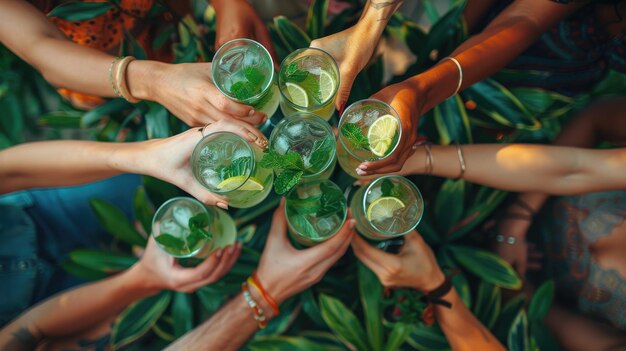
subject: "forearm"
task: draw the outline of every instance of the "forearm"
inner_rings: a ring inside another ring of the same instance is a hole
[[[257,323],[254,319],[252,311],[242,294],[238,294],[207,321],[169,346],[166,350],[198,350],[200,349],[222,351],[239,350],[253,334],[257,332],[258,328]],[[257,303],[261,303],[262,299],[252,288],[250,292]],[[271,319],[271,308],[262,304],[265,315]]]
[[[447,339],[453,351],[466,350],[470,351],[477,350],[483,350],[487,351],[496,350],[505,350],[498,340],[492,335],[488,329],[484,327],[468,309],[458,295],[453,287],[448,294],[442,297],[442,299],[452,304],[451,308],[439,305],[435,305],[435,316]]]
[[[133,143],[114,143],[83,141],[51,141],[28,143],[16,146],[0,151],[0,194],[35,187],[47,187],[75,185],[102,179],[121,173],[132,173],[147,174],[142,161],[143,157],[142,153],[155,141],[149,141]]]
[[[574,194],[599,191],[625,189],[626,185],[626,153],[625,149],[603,150],[592,150],[552,146],[513,144],[509,145],[491,144],[462,145],[466,169],[463,178],[468,181],[509,191],[532,191],[558,195]],[[461,173],[460,164],[456,146],[433,146],[433,175],[456,179]],[[426,153],[421,147],[408,161],[403,172],[408,174],[425,173],[426,165]]]
[[[70,336],[90,328],[103,320],[119,313],[130,304],[135,301],[158,292],[155,288],[142,284],[142,273],[136,264],[130,269],[118,275],[64,292],[45,301],[28,311],[3,329],[0,335],[0,350],[30,350],[32,345],[46,340]]]

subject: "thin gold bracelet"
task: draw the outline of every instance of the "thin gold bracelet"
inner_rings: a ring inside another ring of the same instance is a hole
[[[136,59],[131,56],[125,56],[120,62],[117,67],[115,78],[116,78],[117,87],[120,93],[120,96],[126,100],[131,103],[137,103],[141,100],[134,98],[130,93],[126,83],[126,76],[127,68],[130,63]]]
[[[455,179],[462,179],[466,170],[466,165],[462,149],[461,145],[458,143],[456,144],[457,148],[457,153],[459,161],[460,167],[460,175]]]
[[[112,89],[115,94],[116,95],[121,97],[120,92],[118,89],[114,80],[114,76],[113,74],[114,68],[119,61],[123,59],[123,57],[115,57],[110,64],[108,72],[109,81],[111,85]]]
[[[433,174],[434,168],[434,159],[433,154],[431,148],[431,144],[427,141],[424,145],[425,150],[427,154],[426,161],[426,174],[430,176],[431,175]]]
[[[452,97],[456,95],[460,90],[463,82],[463,71],[462,67],[460,63],[456,58],[449,56],[443,58],[443,59],[439,61],[442,62],[445,60],[450,60],[457,66],[459,74],[459,80],[456,88],[454,92],[450,97]]]

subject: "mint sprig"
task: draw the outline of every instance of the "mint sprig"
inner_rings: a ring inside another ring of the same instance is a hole
[[[332,150],[332,145],[335,140],[336,139],[329,137],[322,139],[315,140],[309,161],[311,169],[319,169],[327,163]]]
[[[286,71],[286,78],[290,81],[297,82],[301,82],[305,80],[309,75],[309,72],[304,70],[300,70],[295,62],[292,62],[287,66]]]
[[[226,179],[237,176],[242,176],[247,174],[252,168],[253,160],[251,156],[244,156],[233,160],[229,166],[222,169],[220,173],[221,179]]]
[[[244,101],[260,93],[265,77],[257,68],[251,67],[247,67],[243,69],[243,73],[245,80],[238,81],[232,85],[230,89],[232,94],[240,101]]]
[[[213,239],[213,234],[204,229],[209,225],[209,219],[207,215],[203,213],[199,213],[189,218],[188,225],[190,232],[185,241],[182,239],[167,233],[162,233],[154,239],[162,245],[178,254],[185,255],[190,253],[195,250],[198,244],[201,240],[205,240],[209,241]]]
[[[335,188],[331,187],[324,183],[320,183],[320,189],[322,193],[320,201],[320,208],[316,213],[316,217],[320,218],[325,217],[331,215],[340,211],[342,207],[342,203],[345,199],[343,193],[339,190]]]
[[[368,139],[357,125],[352,123],[346,123],[342,125],[341,131],[342,135],[356,148],[367,149],[369,148],[369,141]]]
[[[282,195],[286,193],[298,183],[304,174],[305,167],[303,159],[300,154],[290,151],[283,155],[273,150],[266,150],[259,166],[270,169],[280,169],[282,170],[277,176],[274,182],[274,188],[277,194]]]
[[[401,196],[401,191],[400,186],[399,186],[388,179],[386,179],[382,181],[381,186],[381,191],[383,196],[387,197],[391,197],[400,198]]]

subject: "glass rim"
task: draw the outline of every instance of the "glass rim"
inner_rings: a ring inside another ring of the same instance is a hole
[[[305,110],[310,111],[318,110],[330,104],[334,103],[335,98],[331,99],[324,103],[320,104],[316,104],[310,105],[306,107],[301,106],[294,103],[288,98],[281,87],[281,75],[280,73],[283,67],[285,62],[289,59],[291,59],[301,53],[308,50],[317,51],[321,53],[323,58],[325,56],[329,58],[336,73],[337,79],[333,93],[333,97],[336,97],[339,88],[340,82],[340,75],[339,68],[336,62],[332,56],[326,51],[322,49],[313,47],[307,47],[298,49],[292,52],[282,60],[279,68],[278,81],[278,87],[281,95],[287,103],[295,109]]]
[[[424,201],[420,191],[414,183],[405,177],[397,175],[385,175],[375,179],[365,189],[363,197],[361,201],[361,205],[363,209],[364,214],[364,218],[368,226],[376,231],[381,234],[390,238],[399,237],[407,234],[413,230],[418,226],[421,221],[424,211]],[[371,223],[371,222],[367,217],[367,205],[366,207],[367,194],[372,188],[375,185],[388,178],[394,178],[405,184],[415,192],[416,196],[416,201],[421,204],[417,218],[415,224],[408,229],[403,232],[399,233],[391,233],[383,231]]]
[[[197,182],[202,186],[212,192],[219,194],[227,194],[237,190],[245,184],[250,179],[256,168],[256,155],[249,142],[242,137],[235,133],[227,131],[216,131],[205,136],[197,143],[193,150],[191,158],[192,170],[192,174]],[[205,141],[211,137],[215,138],[222,135],[230,136],[242,140],[251,155],[253,162],[249,173],[245,176],[245,180],[239,185],[237,187],[227,191],[221,191],[216,188],[207,186],[206,183],[199,180],[197,174],[198,167],[196,162],[202,145],[202,147],[212,141]]]
[[[228,52],[227,46],[237,42],[241,42],[248,43],[261,48],[269,59],[271,64],[270,67],[270,78],[267,83],[259,93],[245,100],[248,101],[255,101],[262,98],[266,94],[268,93],[271,88],[275,76],[273,58],[267,49],[260,43],[254,40],[246,38],[235,38],[221,45],[214,55],[211,64],[211,78],[213,83],[222,94],[223,95],[232,100],[240,103],[249,104],[254,102],[247,102],[247,103],[232,96],[222,89],[217,82],[216,75],[217,69],[214,69],[213,62],[222,55]]]
[[[391,106],[385,102],[381,100],[375,99],[363,99],[355,102],[348,106],[344,111],[341,116],[339,120],[338,127],[338,138],[342,146],[347,153],[352,157],[362,162],[370,161],[370,159],[365,158],[355,155],[352,151],[346,144],[344,140],[343,135],[341,132],[341,128],[345,122],[344,117],[349,110],[357,104],[365,102],[371,102],[383,104],[390,111],[392,116],[394,116],[398,124],[398,139],[396,143],[393,147],[391,151],[385,156],[377,159],[372,162],[384,160],[391,156],[396,150],[400,143],[402,136],[402,123],[398,114],[396,110]]]
[[[287,204],[289,200],[291,193],[301,186],[309,186],[315,184],[320,184],[325,182],[330,184],[337,189],[342,192],[344,201],[344,213],[342,221],[340,226],[334,231],[330,234],[319,240],[316,240],[300,234],[298,231],[294,230],[293,234],[299,237],[319,243],[323,242],[331,238],[339,232],[347,220],[347,216],[349,207],[344,191],[334,182],[328,179],[319,180],[302,183],[297,184],[296,186],[289,191],[285,197],[285,202],[284,211],[288,226],[295,229],[289,218],[287,211]]]
[[[170,252],[165,249],[161,244],[156,241],[157,235],[155,235],[155,222],[157,215],[161,213],[166,206],[176,201],[180,201],[182,200],[191,202],[199,205],[202,209],[207,218],[211,218],[210,217],[209,211],[205,204],[196,199],[192,197],[182,196],[178,196],[169,199],[160,205],[153,215],[151,225],[151,234],[160,250],[173,257],[180,258],[185,258],[192,257],[202,250],[204,247],[204,245],[186,255],[177,255]],[[206,243],[209,241],[205,239]]]
[[[270,135],[269,140],[269,149],[273,150],[272,145],[274,144],[273,142],[278,136],[278,130],[284,127],[288,123],[293,121],[299,118],[302,119],[311,119],[313,123],[317,123],[321,124],[328,133],[331,138],[334,139],[333,145],[334,151],[330,156],[324,166],[321,170],[315,173],[304,175],[301,177],[305,178],[309,178],[317,176],[323,173],[330,167],[334,160],[333,156],[336,152],[336,138],[334,138],[334,133],[328,122],[324,120],[319,116],[313,113],[309,112],[296,112],[284,118],[275,126]]]

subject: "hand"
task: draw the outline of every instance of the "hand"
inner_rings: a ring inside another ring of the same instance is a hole
[[[297,250],[290,243],[287,237],[287,226],[283,199],[280,206],[275,210],[268,238],[257,270],[258,278],[271,296],[280,304],[285,300],[318,282],[330,268],[346,251],[354,234],[354,219],[349,218],[337,234],[325,242],[304,250]]]
[[[239,120],[254,125],[260,124],[268,117],[263,113],[255,110],[249,106],[238,103],[224,96],[212,82],[211,73],[211,63],[186,63],[182,64],[160,64],[161,69],[154,74],[158,79],[150,82],[151,87],[147,99],[160,103],[181,120],[190,126],[203,126],[209,123],[221,120]],[[131,91],[133,95],[139,98],[143,96],[137,96]]]
[[[135,283],[141,284],[145,287],[156,291],[165,290],[173,290],[183,292],[193,292],[197,289],[217,281],[223,276],[228,273],[240,255],[241,249],[241,243],[236,243],[220,249],[214,252],[200,264],[194,267],[188,268],[183,267],[178,264],[176,259],[158,248],[154,238],[150,236],[147,246],[141,258],[137,264],[131,268],[137,272],[137,277],[142,280]]]
[[[194,148],[201,139],[203,134],[207,135],[214,132],[227,131],[237,134],[249,142],[254,143],[263,149],[267,147],[268,142],[264,135],[251,125],[238,121],[227,121],[221,120],[202,128],[194,128],[175,136],[164,139],[155,139],[148,141],[148,149],[143,151],[137,158],[146,164],[142,173],[153,176],[177,186],[207,205],[216,205],[224,209],[228,209],[228,202],[224,197],[215,195],[201,185],[193,176],[190,161]]]
[[[218,48],[228,41],[239,38],[246,38],[255,40],[262,44],[269,52],[273,59],[275,68],[278,69],[279,63],[278,58],[273,47],[267,28],[256,12],[253,6],[246,0],[214,0],[210,2],[216,10],[216,36],[215,47]]]
[[[390,288],[401,287],[413,288],[425,293],[430,292],[442,284],[445,279],[444,275],[437,263],[432,251],[417,232],[414,231],[404,236],[405,243],[398,254],[391,254],[380,250],[372,246],[359,236],[355,236],[352,241],[352,247],[357,258],[377,275],[383,285]]]
[[[522,220],[513,218],[509,219],[504,218],[499,221],[496,228],[496,232],[512,236],[516,238],[516,243],[512,245],[504,242],[500,243],[495,243],[494,249],[497,254],[514,268],[523,279],[528,269],[535,270],[540,269],[541,265],[537,261],[542,257],[541,253],[534,250],[529,250],[530,246],[525,239],[531,222],[527,220]]]
[[[398,146],[394,152],[386,159],[379,161],[361,163],[357,169],[358,175],[365,176],[375,174],[385,174],[400,171],[408,158],[414,153],[413,147],[418,140],[417,129],[419,118],[423,111],[425,101],[425,97],[416,86],[406,81],[391,85],[374,94],[371,98],[380,100],[386,102],[394,108],[398,114],[401,120],[402,130],[402,135]]]
[[[378,35],[374,39],[370,33],[363,28],[363,23],[361,22],[343,31],[318,39],[312,41],[310,47],[318,48],[324,50],[334,58],[338,65],[340,73],[340,83],[335,101],[335,105],[340,114],[342,113],[348,100],[353,83],[356,77],[367,64],[370,60],[378,43]]]

